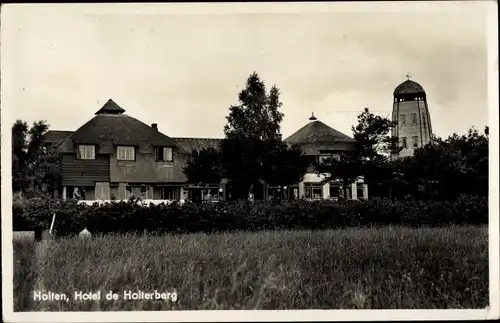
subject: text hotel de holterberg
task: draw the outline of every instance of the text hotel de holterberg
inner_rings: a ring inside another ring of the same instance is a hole
[[[116,300],[120,299],[127,300],[156,300],[177,301],[177,292],[163,292],[155,290],[152,292],[146,292],[139,290],[133,291],[127,290],[120,293],[115,293],[111,290],[104,294],[101,291],[93,292],[75,291],[72,296],[74,301],[84,301],[93,300],[98,301],[102,299],[107,300]],[[70,297],[65,293],[60,293],[35,291],[33,294],[33,300],[38,301],[69,301]]]

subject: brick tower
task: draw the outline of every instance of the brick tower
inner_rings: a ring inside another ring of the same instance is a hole
[[[398,123],[392,132],[392,136],[398,137],[400,144],[403,148],[399,155],[400,157],[412,156],[416,148],[422,147],[431,142],[432,136],[432,130],[430,116],[427,101],[426,94],[422,86],[416,82],[410,79],[410,75],[407,75],[408,80],[398,85],[394,91],[394,100],[393,105],[392,120]]]

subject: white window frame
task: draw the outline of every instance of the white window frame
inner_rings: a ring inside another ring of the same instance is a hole
[[[130,161],[135,161],[135,147],[133,146],[117,146],[117,160]]]
[[[314,200],[319,200],[323,198],[323,187],[321,184],[317,183],[304,183],[304,196],[309,199]],[[314,193],[318,190],[319,190],[319,197],[314,197]],[[309,191],[309,189],[311,193],[309,197],[307,197],[306,192],[307,191]]]
[[[95,160],[95,145],[78,145],[78,159],[83,160]]]
[[[173,160],[173,148],[171,147],[164,147],[162,148],[163,152],[163,160],[168,162],[172,162]],[[170,158],[167,158],[167,151],[170,151]]]
[[[173,147],[157,146],[155,152],[156,156],[155,157],[157,161],[172,162],[173,162],[173,157],[174,151]],[[166,158],[167,156],[166,152],[169,151],[170,149],[170,159]],[[160,151],[161,148],[161,155],[159,155]]]

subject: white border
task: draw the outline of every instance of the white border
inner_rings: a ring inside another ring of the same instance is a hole
[[[491,318],[498,318],[500,314],[499,280],[499,235],[498,178],[499,136],[498,59],[498,4],[489,0],[488,57],[488,89],[490,140],[490,168],[489,249],[490,281],[490,307],[483,310],[299,310],[277,311],[234,311],[124,312],[47,312],[13,313],[13,294],[12,281],[13,277],[12,230],[5,230],[12,227],[11,213],[12,209],[11,166],[11,144],[10,118],[13,107],[12,102],[10,78],[10,63],[12,51],[4,50],[12,41],[12,34],[4,27],[12,17],[3,14],[7,8],[20,5],[3,5],[1,9],[1,75],[0,85],[1,115],[1,145],[2,211],[2,268],[3,318],[10,322],[94,322],[137,321],[151,322],[170,321],[188,322],[227,321],[337,321],[400,320],[444,320],[466,320]],[[408,11],[429,12],[430,2],[399,2],[385,3],[383,7],[378,2],[350,3],[254,3],[182,4],[108,4],[90,5],[57,4],[57,6],[68,6],[88,14],[200,14],[271,13],[322,13],[330,11],[343,12],[395,12]],[[38,6],[51,6],[55,4],[38,4]]]

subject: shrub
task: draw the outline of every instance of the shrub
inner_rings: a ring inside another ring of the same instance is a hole
[[[13,225],[15,231],[42,230],[49,228],[54,212],[56,216],[54,228],[58,235],[66,236],[77,233],[86,228],[93,233],[103,233],[150,232],[163,233],[220,232],[244,230],[251,231],[283,229],[319,229],[349,227],[366,227],[388,225],[402,225],[411,227],[426,226],[440,226],[454,224],[486,224],[488,220],[488,198],[472,196],[460,196],[456,201],[422,201],[416,200],[392,201],[388,199],[376,199],[365,201],[350,201],[338,202],[326,200],[312,202],[301,200],[275,202],[271,201],[257,201],[250,203],[246,201],[232,202],[222,202],[210,204],[195,204],[189,203],[181,206],[177,204],[143,206],[133,200],[91,205],[79,204],[71,200],[66,201],[49,199],[32,199],[13,204]]]

